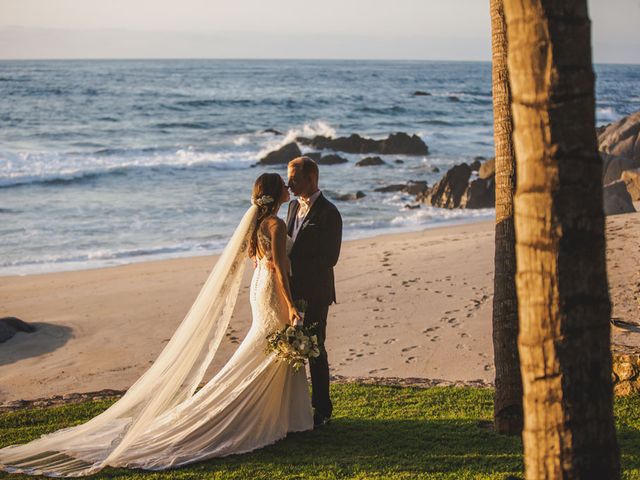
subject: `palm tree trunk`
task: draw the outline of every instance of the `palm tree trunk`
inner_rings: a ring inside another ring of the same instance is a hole
[[[619,479],[619,456],[613,420],[610,339],[610,311],[605,260],[605,244],[601,178],[602,163],[597,151],[595,128],[594,78],[591,56],[590,29],[586,0],[504,0],[509,49],[508,62],[513,105],[514,137],[518,173],[515,206],[517,272],[516,281],[520,320],[519,348],[524,395],[524,431],[525,470],[527,479]]]
[[[518,309],[515,280],[516,268],[514,220],[513,204],[516,178],[515,157],[512,140],[511,93],[510,89],[507,62],[507,34],[502,0],[490,0],[490,5],[492,40],[492,89],[494,120],[496,210],[493,314],[492,318],[495,374],[494,423],[496,431],[511,435],[521,435],[523,416],[522,409],[522,387],[518,349]]]

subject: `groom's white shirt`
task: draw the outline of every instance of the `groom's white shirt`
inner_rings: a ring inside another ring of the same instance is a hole
[[[292,238],[294,242],[298,234],[306,216],[311,207],[322,191],[318,190],[310,196],[308,200],[303,199],[302,197],[298,197],[299,207],[297,211],[292,232]]]

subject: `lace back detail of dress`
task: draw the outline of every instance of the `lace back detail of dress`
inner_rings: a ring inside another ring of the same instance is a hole
[[[261,228],[258,226],[257,235],[257,240],[261,250],[263,257],[259,257],[260,260],[264,258],[269,261],[273,260],[272,259],[272,249],[271,240],[268,235],[262,232]]]

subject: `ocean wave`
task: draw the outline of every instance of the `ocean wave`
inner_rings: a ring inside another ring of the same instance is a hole
[[[215,126],[207,122],[167,122],[165,123],[159,123],[154,125],[155,128],[166,129],[182,128],[189,129],[196,129],[203,130],[210,129]]]
[[[16,261],[0,263],[0,274],[5,275],[52,272],[56,271],[73,270],[104,267],[158,259],[219,253],[224,246],[224,238],[216,241],[197,243],[182,243],[166,246],[133,249],[111,250],[107,249],[85,252],[75,255],[57,255],[34,259],[27,259]]]
[[[311,137],[321,135],[331,137],[336,137],[336,130],[326,122],[321,120],[309,123],[305,123],[302,127],[290,129],[283,136],[267,142],[267,145],[255,157],[260,158],[272,151],[294,141],[298,136]]]
[[[172,152],[148,154],[146,148],[133,152],[122,149],[101,149],[92,156],[76,155],[75,162],[65,155],[55,154],[14,154],[6,164],[9,170],[0,171],[0,188],[22,187],[35,184],[50,185],[62,185],[92,181],[102,177],[117,175],[126,175],[151,171],[156,172],[168,172],[193,168],[209,168],[225,170],[245,169],[255,163],[256,156],[254,152],[227,152],[217,153],[196,151],[188,148]],[[102,156],[109,157],[106,161]]]
[[[616,121],[622,117],[613,107],[600,107],[596,109],[596,116],[598,124],[603,123],[607,123],[611,122]]]
[[[183,107],[199,107],[222,106],[250,106],[256,104],[256,100],[244,99],[197,99],[195,100],[183,100],[175,102],[175,105]]]

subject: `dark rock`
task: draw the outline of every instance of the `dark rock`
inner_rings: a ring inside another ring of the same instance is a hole
[[[339,201],[346,201],[357,200],[362,198],[366,196],[365,192],[360,191],[356,191],[358,192],[345,194],[336,195],[334,198]]]
[[[640,168],[640,162],[632,158],[623,156],[612,156],[604,154],[601,154],[603,161],[603,184],[606,185],[620,179],[624,171]]]
[[[455,96],[448,96],[448,100],[454,102],[459,102],[461,101],[459,97]]]
[[[460,202],[460,207],[463,208],[473,209],[482,208],[491,208],[495,207],[495,176],[485,179],[478,178],[470,182]]]
[[[421,205],[419,204],[406,204],[405,203],[404,208],[409,209],[417,209],[421,207]]]
[[[440,171],[439,167],[435,166],[434,165],[431,169],[431,172],[434,173],[439,173]]]
[[[472,172],[478,172],[482,164],[479,160],[474,160],[470,165]]]
[[[279,149],[275,151],[269,153],[259,161],[260,164],[269,165],[282,164],[286,164],[290,161],[299,156],[301,156],[301,152],[298,146],[294,141],[285,145]]]
[[[431,96],[432,94],[428,92],[422,91],[415,91],[413,94],[413,96]]]
[[[463,164],[454,166],[446,172],[443,178],[437,183],[434,186],[426,196],[417,196],[425,202],[430,204],[435,207],[446,208],[458,208],[462,198],[468,186],[469,179],[471,175],[471,170],[468,164],[464,163]]]
[[[417,195],[425,192],[429,189],[426,181],[410,181],[404,186],[406,187],[402,190],[406,193],[410,195]]]
[[[428,154],[428,146],[416,135],[411,136],[402,132],[391,134],[387,139],[376,140],[362,137],[356,133],[348,137],[344,137],[332,138],[320,135],[311,138],[299,137],[295,140],[303,145],[321,149],[329,149],[349,153],[358,153],[365,154],[369,153],[390,154],[423,155]]]
[[[321,165],[331,165],[336,164],[347,163],[348,161],[347,159],[340,156],[336,154],[328,154],[330,155],[325,155],[321,157],[321,158],[317,163]]]
[[[475,156],[473,160],[476,161],[484,162],[486,159],[486,157],[482,156]]]
[[[394,163],[399,164],[403,164],[404,162],[404,161],[400,159],[396,159],[395,158]]]
[[[479,178],[484,179],[489,179],[495,175],[495,160],[496,159],[492,158],[482,163],[478,171]]]
[[[15,317],[5,317],[0,319],[0,343],[4,342],[10,339],[18,332],[32,333],[36,330],[34,326],[27,323]]]
[[[312,159],[317,163],[320,163],[322,155],[321,152],[308,152],[303,155]]]
[[[385,165],[386,163],[379,157],[366,157],[357,162],[355,165],[359,167],[368,166],[374,166]]]
[[[268,128],[268,129],[263,130],[263,133],[271,133],[275,135],[282,135],[282,132],[281,132],[277,130],[272,128]]]
[[[621,180],[619,180],[605,186],[603,191],[604,209],[605,215],[612,215],[635,212],[635,210],[631,196],[627,190],[625,182]]]
[[[375,192],[380,192],[385,193],[403,191],[406,186],[406,184],[393,184],[383,187],[379,187],[374,189]]]
[[[424,192],[428,189],[427,182],[425,181],[410,181],[404,184],[392,184],[387,186],[375,188],[374,190],[376,192],[388,193],[393,192],[402,192],[406,193],[410,195],[417,195]]]

